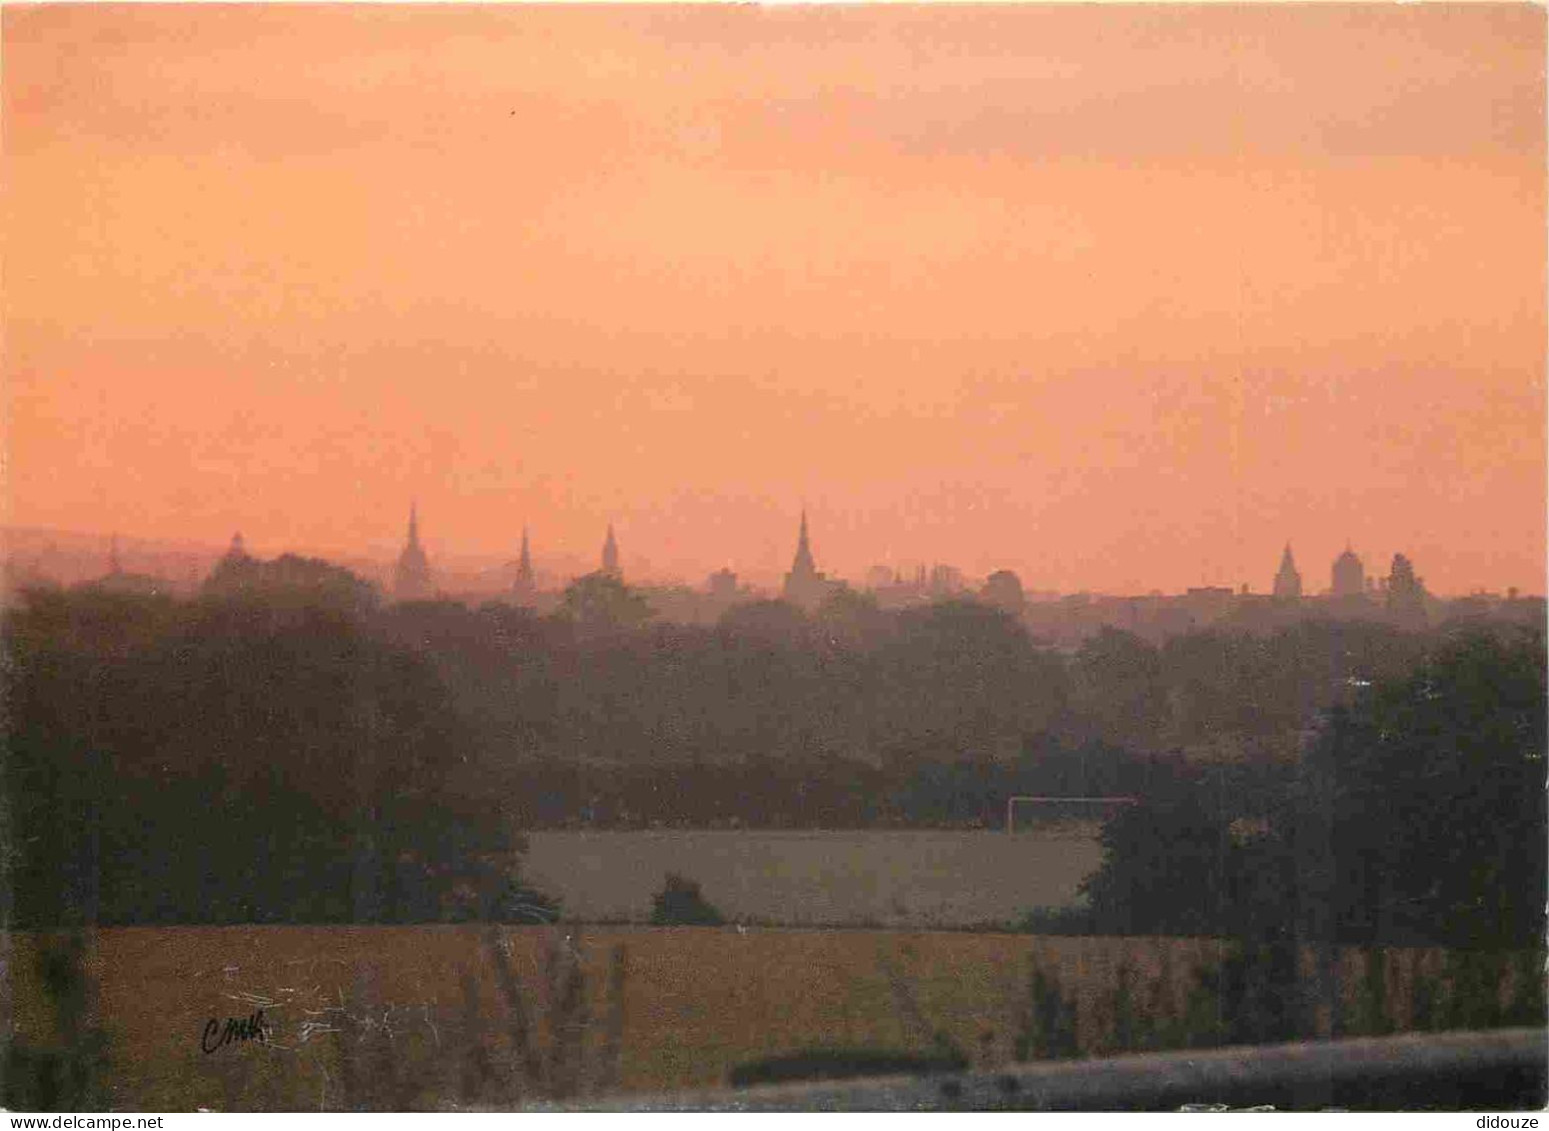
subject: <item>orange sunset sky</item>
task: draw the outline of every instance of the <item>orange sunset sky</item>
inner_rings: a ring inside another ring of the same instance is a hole
[[[725,563],[766,585],[788,566],[804,501],[820,569],[855,578],[875,563],[949,562],[974,575],[1009,566],[1033,589],[1130,592],[1213,584],[1267,589],[1287,538],[1314,591],[1348,538],[1376,573],[1403,550],[1434,592],[1545,587],[1545,11],[1528,5],[736,8],[5,6],[3,18],[5,500],[9,525],[222,543],[239,528],[253,550],[392,556],[414,497],[434,556],[512,557],[525,521],[537,556],[592,557],[612,519],[628,570],[696,582]]]

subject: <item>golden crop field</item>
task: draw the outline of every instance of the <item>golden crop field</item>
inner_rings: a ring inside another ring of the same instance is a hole
[[[467,1102],[471,1080],[513,1056],[508,1016],[480,927],[166,927],[103,929],[91,939],[89,966],[96,976],[94,1015],[110,1039],[109,1102],[118,1109],[319,1110],[362,1105],[441,1109]],[[547,982],[544,951],[574,957],[585,978],[584,1005],[568,1013],[583,1066],[576,1082],[588,1093],[721,1086],[734,1066],[762,1056],[817,1046],[928,1050],[938,1029],[981,1066],[1008,1061],[1034,958],[1095,1006],[1124,958],[1140,976],[1156,977],[1165,961],[1179,993],[1195,961],[1217,957],[1217,944],[1198,940],[1055,938],[1004,934],[649,928],[586,932],[563,928],[506,928],[494,936],[508,951],[541,1051],[565,1039],[554,1024],[564,986]],[[47,1046],[53,1021],[30,969],[38,940],[20,933],[11,939],[16,1039]],[[209,1021],[248,1017],[262,1007],[269,1040],[235,1041],[206,1053]],[[621,1024],[611,1038],[608,973],[614,949],[624,947]]]

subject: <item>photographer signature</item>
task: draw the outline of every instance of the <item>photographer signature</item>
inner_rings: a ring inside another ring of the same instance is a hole
[[[205,1024],[200,1044],[204,1053],[209,1055],[225,1045],[254,1040],[265,1043],[268,1039],[262,1008],[246,1018],[227,1018],[223,1029],[217,1018],[212,1018]]]

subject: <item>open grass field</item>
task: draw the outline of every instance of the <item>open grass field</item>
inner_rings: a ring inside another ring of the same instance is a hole
[[[494,966],[476,927],[125,928],[99,931],[91,942],[89,964],[97,982],[94,1015],[109,1037],[108,1102],[122,1109],[317,1110],[377,1104],[405,1108],[445,1108],[461,1103],[479,1061],[510,1057],[509,1014],[497,989]],[[1217,944],[1199,940],[1045,938],[1010,934],[638,928],[565,935],[565,929],[523,928],[500,931],[532,1017],[538,1046],[549,1048],[564,1037],[541,1019],[555,1015],[559,985],[545,984],[545,948],[570,948],[587,980],[573,1035],[585,1066],[576,1084],[585,1092],[720,1086],[732,1067],[759,1057],[820,1044],[928,1050],[938,1029],[981,1066],[1009,1060],[1034,958],[1101,1011],[1099,1001],[1123,958],[1141,975],[1164,974],[1181,994],[1193,963],[1217,956]],[[53,1021],[32,971],[37,940],[21,933],[10,939],[17,1040],[47,1046]],[[261,1006],[271,1039],[201,1050],[208,1021],[249,1016]],[[607,970],[616,947],[624,947],[622,1013],[610,1038]],[[1081,1040],[1089,1048],[1098,1037],[1090,1016]]]
[[[649,918],[651,893],[661,888],[664,874],[677,871],[701,883],[705,897],[732,920],[806,926],[862,925],[908,928],[943,928],[1013,923],[1033,906],[1063,907],[1077,901],[1079,884],[1101,864],[1100,825],[1086,822],[1031,827],[1014,835],[983,830],[813,831],[556,831],[531,833],[524,873],[542,889],[563,899],[567,915],[590,921],[645,921]]]

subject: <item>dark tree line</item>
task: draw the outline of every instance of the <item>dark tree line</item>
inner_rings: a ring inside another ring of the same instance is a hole
[[[433,667],[384,641],[353,613],[323,605],[214,600],[185,603],[89,593],[36,595],[6,618],[7,742],[4,776],[13,921],[23,925],[78,922],[410,921],[501,916],[523,896],[514,878],[518,843],[499,799],[485,791],[466,765],[467,731]]]
[[[590,766],[548,761],[521,767],[521,793],[512,801],[524,828],[589,826],[628,827],[677,824],[687,827],[802,828],[834,829],[892,827],[1002,828],[1008,798],[1017,795],[1064,796],[1147,795],[1179,779],[1206,778],[1231,791],[1248,812],[1265,812],[1275,788],[1289,776],[1291,768],[1276,764],[1232,765],[1197,771],[1174,759],[1140,756],[1101,744],[1067,745],[1047,734],[1031,738],[1010,762],[928,761],[898,769],[845,761],[780,763],[764,759],[728,764]],[[1097,810],[1085,809],[1074,815],[1091,819]]]
[[[1209,630],[1171,637],[1159,647],[1120,630],[1104,629],[1084,643],[1074,659],[1075,699],[1082,717],[1077,725],[1116,744],[1140,750],[1191,750],[1207,755],[1290,758],[1298,751],[1304,730],[1319,711],[1346,700],[1363,687],[1408,671],[1447,633],[1410,633],[1376,622],[1308,620],[1267,633]]]
[[[1275,796],[1264,823],[1243,823],[1240,804],[1230,791],[1180,787],[1158,792],[1108,824],[1104,834],[1105,865],[1087,884],[1090,929],[1150,934],[1230,934],[1249,938],[1352,945],[1429,944],[1474,948],[1534,947],[1544,938],[1548,817],[1545,806],[1545,653],[1542,633],[1525,631],[1512,640],[1482,634],[1450,639],[1408,672],[1379,681],[1329,710],[1296,773]]]
[[[1219,925],[1223,907],[1243,922],[1312,898],[1311,845],[1336,842],[1312,818],[1347,811],[1306,801],[1315,786],[1357,808],[1337,824],[1338,836],[1423,855],[1419,842],[1382,840],[1370,815],[1437,807],[1436,782],[1462,791],[1471,771],[1437,762],[1419,782],[1399,776],[1379,804],[1395,722],[1373,721],[1418,664],[1451,654],[1447,634],[1406,634],[1372,624],[1304,624],[1266,637],[1199,633],[1158,647],[1109,631],[1069,657],[1038,645],[1011,615],[981,603],[951,602],[893,612],[844,591],[811,616],[777,600],[734,607],[714,628],[652,622],[639,594],[608,578],[582,579],[552,617],[505,605],[426,602],[383,607],[345,571],[303,558],[219,570],[199,600],[179,601],[91,591],[33,593],[5,614],[8,742],[3,780],[17,921],[381,921],[503,916],[537,901],[517,881],[521,830],[560,826],[670,824],[757,827],[998,826],[1010,794],[1125,794],[1153,800],[1109,827],[1113,865],[1093,890],[1095,906],[1142,921],[1145,889],[1168,890],[1163,857],[1141,865],[1149,846],[1171,841],[1200,861],[1184,897],[1167,901],[1168,931]],[[1395,873],[1362,873],[1385,930],[1398,933],[1429,896]],[[1475,812],[1516,812],[1498,768]],[[1517,837],[1526,825],[1514,824],[1481,827],[1476,836]],[[1465,645],[1518,658],[1494,637]]]
[[[865,626],[806,617],[782,601],[735,607],[717,628],[655,623],[609,631],[562,615],[547,619],[495,604],[474,610],[449,602],[399,606],[381,613],[382,632],[425,655],[442,670],[475,721],[482,747],[504,759],[644,765],[734,764],[755,760],[805,765],[839,761],[885,765],[967,757],[982,761],[1016,754],[1026,737],[1055,727],[1067,709],[1068,675],[1061,659],[1037,648],[1011,617],[969,602],[885,615],[873,609],[874,622]]]
[[[1263,636],[1215,631],[1177,638],[1159,649],[1130,634],[1107,630],[1071,656],[1038,645],[1015,618],[990,606],[963,601],[886,612],[862,595],[843,590],[812,615],[777,600],[734,606],[714,628],[641,621],[639,603],[617,584],[588,579],[553,618],[493,603],[476,609],[448,602],[398,606],[381,612],[383,631],[439,667],[472,731],[473,758],[534,826],[566,824],[739,823],[745,826],[852,827],[881,823],[999,825],[1010,793],[1137,793],[1198,775],[1189,766],[1200,759],[1234,766],[1212,773],[1235,793],[1256,798],[1286,775],[1319,712],[1417,661],[1442,636],[1403,633],[1378,623],[1312,622]]]

